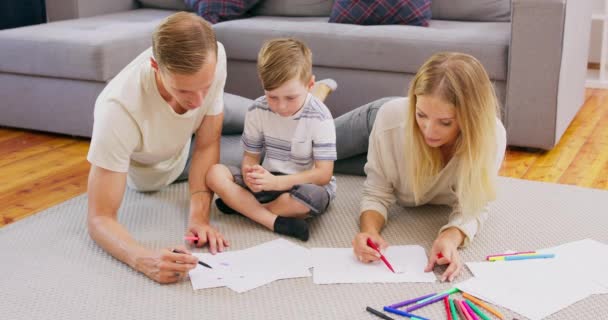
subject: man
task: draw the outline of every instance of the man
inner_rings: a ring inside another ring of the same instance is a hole
[[[92,165],[88,182],[88,231],[94,241],[113,256],[159,283],[177,282],[196,266],[197,260],[183,245],[157,251],[147,248],[137,242],[117,220],[117,213],[122,200],[126,185],[138,191],[158,190],[176,181],[188,179],[190,192],[190,211],[186,236],[198,237],[197,248],[207,243],[212,254],[221,251],[229,245],[220,232],[209,224],[210,205],[213,195],[206,185],[205,177],[209,168],[218,162],[223,114],[223,93],[226,77],[226,55],[222,44],[217,42],[212,27],[201,18],[191,13],[179,12],[165,19],[154,32],[152,47],[142,53],[111,80],[96,101],[94,116],[95,120],[88,160]],[[195,132],[194,147],[190,153],[191,137]]]

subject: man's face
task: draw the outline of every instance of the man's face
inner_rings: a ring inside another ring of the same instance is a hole
[[[215,54],[209,53],[206,63],[202,66],[200,70],[193,74],[179,74],[170,72],[160,67],[155,68],[156,72],[162,83],[164,90],[177,105],[177,106],[185,111],[196,109],[202,105],[204,100],[207,95],[209,90],[213,83],[215,76],[216,63],[217,63]],[[160,89],[162,95],[162,89]]]

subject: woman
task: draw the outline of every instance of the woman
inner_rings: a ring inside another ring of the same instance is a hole
[[[457,249],[467,245],[473,238],[486,218],[485,206],[495,198],[495,182],[498,170],[503,159],[506,145],[505,129],[497,117],[498,103],[494,90],[487,74],[480,62],[470,55],[458,53],[440,53],[431,57],[420,69],[411,83],[408,98],[393,99],[384,103],[378,112],[369,139],[368,157],[365,171],[367,175],[361,204],[360,231],[353,240],[354,253],[360,261],[368,263],[379,259],[379,254],[365,243],[369,237],[383,249],[389,245],[379,234],[386,223],[388,207],[397,201],[401,206],[415,206],[427,204],[449,205],[452,209],[448,223],[441,228],[433,244],[425,272],[431,272],[435,264],[448,266],[440,279],[451,281],[461,272],[463,265]],[[354,111],[358,114],[372,114],[373,103]]]

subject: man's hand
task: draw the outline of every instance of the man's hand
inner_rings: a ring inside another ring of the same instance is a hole
[[[228,240],[224,239],[223,235],[213,227],[209,224],[203,223],[198,223],[190,222],[185,236],[192,237],[198,237],[198,240],[190,242],[197,247],[201,247],[208,243],[209,247],[209,251],[213,254],[224,251],[225,247],[229,246]]]
[[[245,168],[246,175],[245,179],[245,183],[249,186],[251,190],[255,192],[266,191],[270,191],[281,190],[280,182],[279,177],[275,176],[268,171],[260,165],[255,165],[249,168]]]
[[[178,246],[172,249],[166,248],[159,251],[148,251],[135,259],[135,269],[143,273],[150,278],[155,281],[162,284],[175,283],[185,278],[190,270],[194,269],[197,265],[198,259],[194,256],[183,246]],[[179,251],[180,253],[173,252],[173,250]]]
[[[448,265],[447,269],[444,272],[441,277],[441,281],[453,281],[462,271],[463,267],[463,263],[459,255],[458,248],[465,236],[457,228],[450,228],[442,232],[433,243],[428,262],[425,272],[429,272],[433,270],[435,264],[440,265]]]

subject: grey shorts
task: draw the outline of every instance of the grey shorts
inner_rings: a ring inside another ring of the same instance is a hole
[[[227,166],[229,169],[234,179],[235,183],[252,193],[257,200],[261,203],[265,203],[270,202],[276,199],[281,195],[288,192],[292,197],[300,202],[310,209],[309,216],[314,217],[318,216],[324,213],[329,205],[330,201],[330,197],[327,191],[324,187],[313,184],[302,184],[293,186],[290,190],[282,191],[263,191],[256,193],[250,190],[244,181],[240,168],[233,166]],[[273,172],[274,175],[281,175],[283,174]]]

